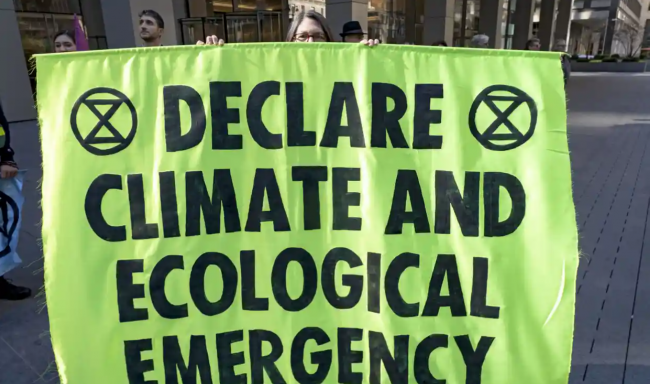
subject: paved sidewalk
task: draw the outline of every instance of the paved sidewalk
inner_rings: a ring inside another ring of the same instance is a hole
[[[569,119],[575,199],[581,236],[582,259],[578,276],[577,306],[573,365],[570,384],[646,384],[650,382],[650,235],[647,226],[650,198],[650,112],[647,99],[650,94],[650,76],[599,75],[573,76],[569,86]],[[0,302],[0,384],[58,383],[49,337],[47,316],[42,296],[19,303]],[[39,204],[40,156],[38,132],[35,122],[13,125],[12,136],[20,165],[30,170],[25,185],[26,200],[19,250],[25,262],[24,267],[10,274],[14,281],[37,289],[42,286],[42,258],[39,243],[41,214]],[[645,239],[649,241],[649,246],[644,248]]]

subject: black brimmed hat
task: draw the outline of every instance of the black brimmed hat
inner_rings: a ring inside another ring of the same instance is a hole
[[[340,33],[340,36],[344,37],[348,35],[355,35],[360,34],[364,35],[366,34],[363,30],[360,23],[357,21],[351,21],[344,24],[342,33]]]

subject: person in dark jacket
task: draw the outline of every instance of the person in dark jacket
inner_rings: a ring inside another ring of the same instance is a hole
[[[18,167],[14,160],[14,152],[11,146],[9,124],[2,108],[0,103],[0,178],[12,178],[16,176],[18,172]],[[31,296],[31,290],[28,288],[17,286],[10,283],[4,276],[0,276],[0,300],[22,300]]]

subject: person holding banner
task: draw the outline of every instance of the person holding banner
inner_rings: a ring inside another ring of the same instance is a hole
[[[54,38],[55,52],[58,53],[73,52],[77,51],[76,40],[74,31],[66,30],[62,30],[57,33]]]
[[[291,42],[312,43],[335,42],[336,40],[324,16],[313,10],[304,11],[295,16],[293,21],[290,27],[285,42]],[[222,46],[226,43],[215,35],[206,37],[206,42],[199,40],[196,45],[215,45]],[[379,44],[378,39],[363,39],[359,43],[369,46],[374,46]]]
[[[0,103],[0,178],[5,179],[16,177],[18,173],[18,167],[14,160],[14,152],[10,145],[10,136],[9,125]],[[28,299],[31,295],[31,289],[14,285],[0,274],[0,300],[9,300],[14,301]],[[4,273],[6,271],[1,271],[0,273]]]

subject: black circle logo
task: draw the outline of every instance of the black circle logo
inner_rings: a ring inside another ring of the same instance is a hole
[[[0,216],[2,220],[0,223],[0,259],[12,252],[11,243],[17,227],[20,215],[18,207],[15,201],[8,195],[0,191]]]
[[[504,85],[493,85],[483,90],[475,99],[470,109],[469,116],[469,125],[471,133],[481,145],[488,149],[496,151],[504,151],[513,149],[522,145],[526,142],[533,136],[536,126],[538,113],[535,101],[527,94],[523,91],[515,87]],[[522,104],[526,104],[530,113],[530,123],[526,130],[524,131],[514,125],[509,119],[511,116]],[[481,133],[477,127],[477,113],[479,108],[483,103],[492,111],[496,118],[489,126],[486,130]],[[504,110],[499,109],[495,102],[510,102],[511,104]],[[503,125],[510,133],[498,133],[496,132]]]
[[[119,91],[111,88],[99,87],[90,90],[86,92],[77,100],[72,109],[70,122],[74,135],[82,146],[89,152],[98,156],[104,156],[117,153],[129,146],[135,135],[138,123],[136,110],[133,104],[128,97]],[[112,124],[110,120],[123,105],[127,106],[130,113],[131,126],[126,137],[122,135],[118,129]],[[97,121],[89,134],[84,137],[79,128],[78,115],[82,106],[86,106],[97,119]],[[109,108],[102,112],[98,108],[100,106]],[[113,146],[106,148],[105,144],[117,144]],[[100,132],[103,132],[102,136],[98,137]],[[111,136],[106,136],[107,132]],[[99,95],[101,97],[93,97]]]

